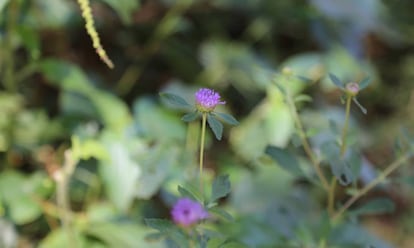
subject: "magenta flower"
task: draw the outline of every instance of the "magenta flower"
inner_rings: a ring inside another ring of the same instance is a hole
[[[225,104],[225,102],[224,101],[220,101],[220,97],[221,98],[219,94],[213,90],[206,88],[200,88],[195,94],[196,108],[201,112],[212,112],[218,104]]]
[[[191,200],[192,199],[186,198],[182,198],[177,201],[172,210],[171,213],[173,220],[176,224],[186,227],[190,226],[196,223],[201,220],[205,219],[209,217],[208,213],[199,202]]]

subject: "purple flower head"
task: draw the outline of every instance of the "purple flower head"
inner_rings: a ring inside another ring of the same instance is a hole
[[[172,210],[171,213],[173,220],[176,224],[186,227],[196,223],[201,220],[209,217],[208,213],[199,202],[191,200],[192,199],[186,198],[182,198],[177,201]]]
[[[216,92],[213,90],[206,88],[200,88],[195,94],[196,108],[201,112],[210,112],[214,110],[217,105],[221,104],[225,104],[225,102],[224,101],[220,101],[220,95]]]

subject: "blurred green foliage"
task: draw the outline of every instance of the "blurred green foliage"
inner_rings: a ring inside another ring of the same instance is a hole
[[[192,104],[194,92],[200,87],[210,87],[220,92],[227,105],[219,107],[219,112],[233,114],[241,123],[236,127],[224,126],[223,142],[214,141],[212,132],[207,136],[206,173],[214,202],[220,198],[220,208],[210,210],[222,217],[207,225],[205,232],[213,234],[205,247],[369,247],[413,247],[405,239],[414,233],[414,227],[405,219],[413,217],[413,171],[406,165],[384,185],[355,206],[341,223],[331,223],[325,210],[325,195],[317,188],[310,162],[300,150],[299,134],[285,98],[277,84],[289,91],[300,110],[311,145],[318,148],[324,171],[348,175],[351,187],[338,189],[338,207],[360,187],[373,179],[382,165],[400,155],[407,144],[414,146],[414,89],[413,84],[414,48],[414,19],[411,13],[414,3],[407,1],[277,0],[243,1],[227,0],[91,1],[93,15],[102,43],[115,65],[113,70],[107,69],[94,51],[76,0],[0,0],[0,247],[176,247],[173,240],[157,241],[147,239],[152,229],[143,223],[145,218],[170,218],[169,211],[176,198],[193,184],[196,166],[199,128],[197,123],[183,123],[181,110],[174,111],[158,99],[158,92],[169,92],[182,96]],[[369,76],[373,83],[358,96],[368,111],[367,117],[351,107],[348,166],[337,165],[348,170],[339,172],[331,161],[338,156],[335,145],[328,142],[337,139],[344,122],[344,111],[340,106],[340,92],[329,80],[328,73],[333,73],[344,82],[359,82]],[[59,173],[64,163],[64,151],[70,147],[78,163],[68,185],[72,240],[60,222],[61,209],[56,204]],[[365,215],[384,214],[391,218],[395,237],[385,241],[364,227]],[[227,173],[229,178],[215,177]]]

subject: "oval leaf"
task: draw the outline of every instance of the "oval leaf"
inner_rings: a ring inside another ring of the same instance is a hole
[[[341,89],[344,89],[344,86],[342,82],[333,74],[329,74],[329,77],[334,84]]]
[[[268,155],[278,163],[278,165],[292,174],[296,176],[302,176],[303,172],[297,160],[291,153],[284,149],[279,148],[274,146],[267,146],[265,152]]]
[[[216,115],[220,118],[226,123],[232,125],[238,125],[239,123],[234,117],[228,114],[223,113],[219,113],[215,112]]]
[[[194,112],[188,113],[184,115],[181,119],[182,120],[186,122],[191,122],[197,119],[200,115],[200,113],[196,111]]]
[[[181,196],[181,197],[185,197],[189,198],[193,200],[199,201],[199,199],[189,190],[183,187],[179,186],[178,185],[178,190]]]
[[[342,160],[334,160],[329,162],[331,169],[332,172],[342,186],[346,186],[353,182],[354,180],[353,174],[351,169],[348,163]]]
[[[231,185],[230,183],[229,176],[227,175],[220,175],[213,181],[212,190],[212,194],[210,202],[212,203],[223,197],[227,196],[230,192]]]
[[[160,96],[168,103],[176,107],[181,108],[190,108],[192,107],[186,100],[181,97],[174,94],[168,93],[160,93]]]
[[[395,209],[395,204],[390,199],[384,198],[377,198],[370,201],[354,210],[350,211],[351,216],[352,215],[364,215],[371,214],[369,215],[375,214],[392,213]]]
[[[368,77],[364,79],[360,82],[359,86],[359,90],[362,90],[369,86],[371,82],[371,79]]]
[[[210,114],[208,114],[207,117],[207,121],[217,140],[221,140],[223,131],[223,126],[215,117]]]
[[[227,221],[232,222],[234,221],[234,219],[232,215],[226,211],[222,209],[217,207],[214,207],[209,209],[209,212],[215,214],[224,219]]]

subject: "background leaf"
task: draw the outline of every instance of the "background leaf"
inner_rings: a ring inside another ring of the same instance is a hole
[[[231,190],[231,186],[230,182],[229,177],[228,175],[220,175],[214,179],[212,187],[212,193],[210,201],[211,203],[215,202],[219,199],[225,197],[229,194]]]
[[[215,112],[213,113],[216,115],[226,123],[232,125],[238,125],[239,123],[234,117],[228,114]]]
[[[377,198],[369,201],[358,207],[357,208],[350,211],[349,214],[354,216],[363,215],[374,215],[378,214],[391,213],[395,210],[395,206],[394,202],[387,198]]]
[[[187,109],[192,107],[186,100],[179,96],[174,94],[168,93],[162,92],[164,93],[160,93],[161,98],[171,105],[176,107],[181,108]]]
[[[343,89],[344,89],[344,84],[333,74],[329,74],[329,77],[331,80],[338,88]]]
[[[287,171],[296,176],[302,176],[303,172],[296,158],[289,151],[273,146],[267,146],[264,152],[277,162],[277,164]]]
[[[188,113],[184,115],[181,119],[182,120],[186,122],[191,122],[195,120],[200,117],[200,113],[197,111],[189,113]]]
[[[359,90],[362,90],[369,86],[371,82],[371,79],[368,77],[364,79],[359,83]]]

